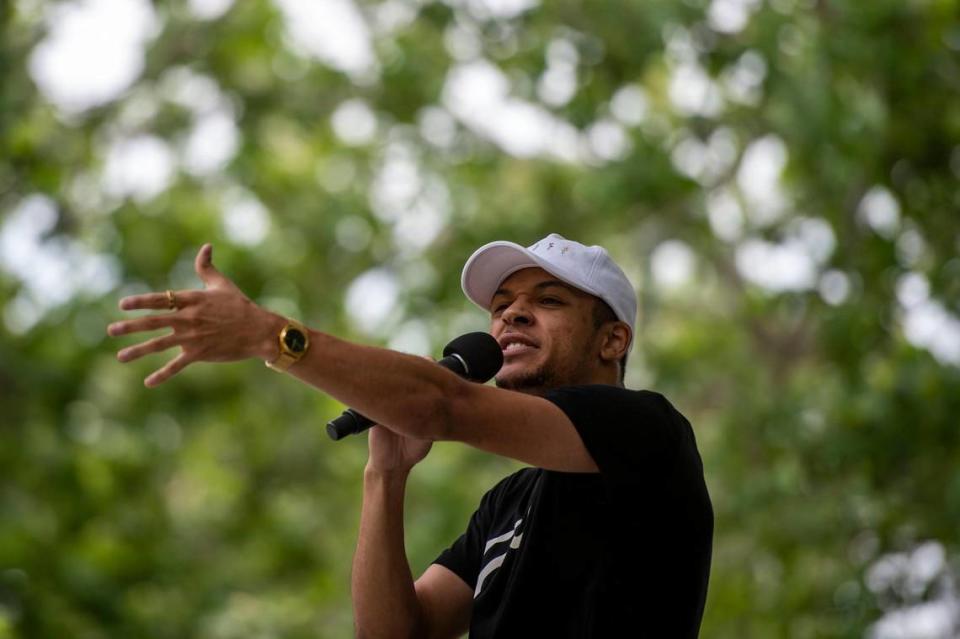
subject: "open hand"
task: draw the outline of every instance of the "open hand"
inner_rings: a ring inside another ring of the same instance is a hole
[[[195,270],[205,286],[203,290],[149,293],[120,299],[119,308],[126,311],[144,309],[170,311],[113,323],[108,328],[108,335],[115,336],[161,329],[173,329],[168,333],[120,350],[117,355],[119,362],[130,362],[148,354],[179,346],[182,352],[144,380],[146,386],[151,387],[162,383],[194,362],[225,362],[257,357],[268,360],[278,355],[277,336],[286,320],[256,305],[230,280],[219,272],[212,264],[212,246],[206,243],[199,251],[195,260]]]

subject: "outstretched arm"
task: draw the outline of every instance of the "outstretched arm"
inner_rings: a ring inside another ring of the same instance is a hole
[[[226,362],[254,358],[270,362],[279,356],[278,335],[286,322],[285,318],[256,305],[231,281],[217,270],[212,263],[212,247],[208,244],[200,248],[194,268],[206,287],[202,290],[179,291],[171,295],[176,308],[170,308],[170,296],[165,293],[151,293],[124,298],[119,302],[122,310],[146,309],[168,311],[111,324],[107,332],[112,336],[163,329],[172,329],[170,333],[118,351],[118,360],[127,363],[148,354],[179,346],[181,352],[144,380],[148,387],[158,386],[194,362]],[[327,334],[310,330],[311,346],[303,359],[289,368],[289,373],[318,388],[375,420],[408,435],[423,436],[428,425],[439,423],[437,397],[451,391],[460,381],[454,374],[418,357],[350,343]]]
[[[552,402],[536,397],[464,381],[448,370],[420,358],[384,349],[354,344],[318,331],[310,331],[311,346],[305,357],[288,369],[289,373],[314,386],[397,433],[414,438],[455,440],[549,470],[596,472],[596,466],[568,417]],[[210,244],[199,251],[195,265],[206,289],[176,293],[177,308],[164,313],[113,323],[107,331],[113,336],[167,328],[171,333],[119,351],[118,358],[125,362],[179,345],[182,352],[145,380],[148,387],[160,384],[193,362],[220,362],[254,358],[270,361],[279,356],[278,335],[286,319],[256,305],[212,265]],[[168,309],[168,296],[161,292],[123,298],[120,309]]]

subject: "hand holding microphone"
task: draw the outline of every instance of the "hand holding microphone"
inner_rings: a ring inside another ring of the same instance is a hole
[[[503,365],[503,356],[500,346],[492,336],[483,332],[473,332],[454,338],[443,350],[443,358],[436,363],[473,382],[484,383],[494,376]],[[348,435],[361,432],[375,425],[373,421],[352,409],[347,409],[342,415],[327,424],[327,432],[331,439],[339,440]]]

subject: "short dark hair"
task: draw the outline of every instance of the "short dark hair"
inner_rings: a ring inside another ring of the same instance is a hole
[[[592,316],[595,330],[599,330],[606,323],[615,321],[619,321],[619,319],[611,308],[605,301],[596,296]],[[625,375],[627,360],[626,352],[620,360],[619,382],[623,385]]]

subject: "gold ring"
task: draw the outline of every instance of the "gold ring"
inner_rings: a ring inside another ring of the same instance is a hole
[[[170,290],[166,290],[165,294],[166,294],[169,309],[177,309],[175,294]]]

